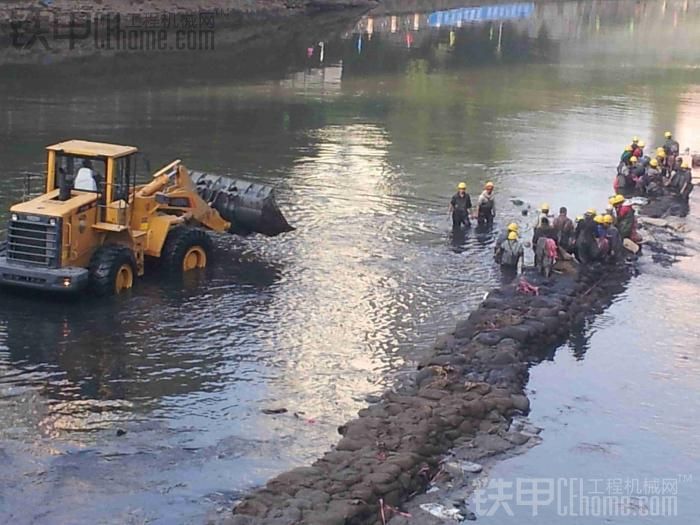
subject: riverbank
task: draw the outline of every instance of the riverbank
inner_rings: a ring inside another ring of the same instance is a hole
[[[311,466],[298,468],[274,478],[263,488],[243,499],[226,523],[236,525],[278,525],[298,523],[349,524],[412,523],[412,515],[399,509],[402,504],[425,491],[441,478],[456,479],[454,490],[411,503],[413,509],[419,504],[437,499],[460,500],[462,508],[433,502],[431,508],[437,512],[445,512],[457,519],[475,517],[463,504],[470,490],[469,475],[478,473],[482,467],[473,462],[513,451],[536,440],[537,431],[520,422],[513,425],[514,417],[529,413],[529,401],[525,394],[529,366],[545,358],[589,317],[602,312],[625,287],[636,271],[634,264],[606,266],[596,264],[588,267],[560,267],[560,275],[548,280],[528,269],[523,276],[529,286],[513,283],[493,290],[467,320],[460,322],[452,333],[439,339],[430,353],[421,363],[413,381],[384,394],[378,402],[359,412],[358,418],[339,428],[342,438],[336,447]],[[655,215],[662,215],[661,206],[672,212],[678,209],[674,198],[665,198],[646,206]],[[427,513],[420,523],[429,523]],[[649,229],[664,227],[648,224]]]
[[[0,19],[9,20],[28,11],[40,11],[45,14],[51,13],[57,16],[66,16],[72,13],[86,13],[94,15],[119,14],[123,15],[136,14],[143,14],[212,13],[222,16],[237,17],[241,20],[278,18],[298,14],[307,14],[321,11],[372,6],[378,3],[373,0],[194,0],[186,2],[175,0],[117,0],[109,2],[85,2],[81,0],[46,0],[42,2],[23,0],[11,0],[0,5]]]
[[[306,36],[307,46],[338,31],[342,33],[351,29],[358,19],[377,4],[375,0],[310,0],[286,1],[198,0],[186,3],[169,0],[132,1],[128,0],[105,3],[87,3],[74,0],[56,0],[43,2],[14,1],[0,5],[0,32],[5,43],[0,46],[0,66],[43,64],[59,61],[77,61],[96,56],[104,58],[129,55],[150,65],[156,59],[162,63],[182,54],[192,55],[194,63],[201,64],[201,54],[219,51],[236,57],[233,68],[246,61],[246,57],[279,41]]]

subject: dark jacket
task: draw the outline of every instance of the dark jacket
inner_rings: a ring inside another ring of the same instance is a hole
[[[464,196],[460,196],[459,193],[454,194],[450,202],[453,208],[462,212],[467,212],[472,206],[471,199],[469,194],[465,192]]]

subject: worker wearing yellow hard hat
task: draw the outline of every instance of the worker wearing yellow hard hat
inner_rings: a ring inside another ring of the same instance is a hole
[[[551,273],[552,268],[557,255],[557,247],[558,233],[550,221],[549,217],[543,214],[540,221],[540,225],[534,229],[532,241],[532,246],[534,253],[534,264],[541,274],[548,278]],[[541,209],[548,211],[549,205],[542,204]]]
[[[625,197],[621,194],[617,194],[609,199],[610,204],[614,207],[615,213],[615,222],[619,230],[622,239],[630,239],[635,242],[638,242],[640,238],[636,231],[637,226],[636,215],[633,207],[627,203]]]
[[[539,227],[542,223],[542,219],[545,218],[549,221],[550,217],[550,207],[548,203],[542,203],[539,208],[539,211],[537,219],[535,223],[535,228]]]
[[[494,257],[498,262],[500,259],[500,252],[503,242],[507,240],[510,233],[515,233],[517,236],[519,233],[519,226],[513,222],[508,224],[505,230],[500,232],[498,236],[494,245]]]
[[[661,147],[656,149],[654,161],[655,159],[658,163],[658,167],[661,172],[662,177],[666,177],[667,173],[667,156],[665,150]]]
[[[620,163],[622,164],[626,164],[628,163],[634,149],[632,145],[627,145],[621,155],[620,159]]]
[[[642,158],[644,154],[644,149],[645,145],[644,141],[638,139],[635,141],[633,141],[632,148],[633,146],[632,156],[636,157],[638,160]]]
[[[518,272],[518,268],[524,260],[524,248],[518,237],[517,231],[511,231],[507,234],[507,238],[498,246],[494,255],[501,268],[504,282],[508,282],[514,279]]]
[[[673,134],[669,131],[664,132],[665,140],[663,146],[666,156],[670,157],[679,155],[680,151],[680,146],[678,141],[673,138]]]
[[[595,239],[591,246],[592,248],[591,255],[593,259],[602,262],[608,260],[610,253],[610,244],[608,236],[608,227],[612,224],[610,215],[604,214],[606,215],[596,215],[593,220],[595,224],[594,235]]]
[[[639,161],[643,151],[640,146],[644,143],[640,141],[635,146],[635,150],[626,163],[621,162],[618,166],[617,173],[613,183],[613,187],[616,192],[626,191],[630,191],[634,189],[638,180],[645,174],[645,163]]]
[[[577,260],[582,263],[587,263],[593,261],[597,252],[596,246],[597,246],[596,234],[597,230],[597,223],[595,219],[598,215],[596,209],[589,207],[585,212],[581,219],[577,221],[574,234],[575,242],[574,249],[574,253]]]
[[[613,206],[616,206],[621,204],[625,202],[625,198],[622,194],[617,194],[615,195],[609,199],[609,203]]]
[[[693,189],[691,166],[687,159],[682,159],[679,166],[673,172],[667,184],[667,188],[676,194],[686,202],[689,196]]]
[[[637,189],[644,194],[653,195],[661,191],[664,180],[663,166],[657,158],[652,158],[649,162],[642,177],[638,180]]]
[[[494,183],[489,181],[485,184],[484,189],[480,195],[477,202],[477,221],[480,226],[492,226],[496,211],[494,188]]]
[[[608,242],[608,259],[612,261],[621,260],[624,256],[625,252],[622,238],[618,229],[616,226],[616,220],[614,216],[610,214],[603,215],[604,224],[606,229],[606,235]]]
[[[472,204],[470,196],[467,192],[467,184],[461,181],[457,186],[457,192],[452,197],[448,208],[448,212],[452,220],[453,230],[459,230],[462,228],[468,228],[471,226],[470,219],[472,212]]]

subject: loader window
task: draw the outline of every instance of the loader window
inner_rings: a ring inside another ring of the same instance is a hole
[[[85,157],[61,153],[56,154],[56,163],[55,170],[56,176],[54,189],[58,188],[60,183],[61,177],[67,177],[71,182],[75,189],[82,191],[94,191],[100,194],[104,195],[104,189],[106,169],[106,159],[97,157]],[[90,185],[90,179],[94,180],[94,185]]]
[[[132,156],[128,156],[117,159],[116,164],[116,175],[115,173],[113,200],[127,200],[134,183],[133,163]]]

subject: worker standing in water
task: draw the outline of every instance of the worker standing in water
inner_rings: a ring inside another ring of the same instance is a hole
[[[687,200],[693,188],[692,179],[692,174],[689,163],[683,159],[679,168],[672,175],[668,183],[668,188],[670,189],[683,199]]]
[[[538,216],[537,220],[535,224],[535,228],[539,228],[542,224],[542,218],[547,219],[547,222],[551,218],[549,214],[550,208],[549,204],[543,203],[540,207]]]
[[[524,259],[524,250],[523,246],[518,239],[518,234],[514,231],[510,231],[506,240],[502,242],[499,249],[500,253],[500,263],[503,274],[503,278],[504,282],[510,282],[518,273],[518,267]]]
[[[459,230],[463,226],[467,228],[471,227],[470,218],[472,211],[472,204],[470,196],[467,192],[467,188],[466,183],[460,182],[457,187],[457,192],[451,199],[448,211],[452,218],[453,228],[455,230]]]
[[[625,203],[625,198],[622,194],[617,194],[610,199],[610,204],[615,208],[616,221],[616,225],[623,240],[625,239],[629,239],[637,243],[641,241],[641,237],[637,232],[637,222],[634,209],[631,205]]]
[[[491,226],[493,224],[493,220],[495,216],[495,203],[494,184],[491,182],[487,182],[482,193],[480,195],[477,202],[477,216],[478,224]]]
[[[620,158],[620,165],[623,165],[627,164],[629,160],[629,159],[633,154],[633,148],[631,145],[627,145],[629,146],[626,146]],[[617,168],[619,169],[620,166]]]
[[[659,147],[656,151],[655,161],[656,160],[661,173],[662,178],[666,178],[669,174],[667,156],[663,147]]]
[[[594,218],[597,214],[595,209],[591,208],[585,212],[583,219],[577,222],[575,233],[575,255],[577,260],[582,263],[589,263],[594,257],[594,250],[593,245],[595,242],[595,223]]]
[[[497,238],[494,249],[494,258],[497,263],[501,264],[502,247],[503,243],[508,239],[509,234],[513,232],[517,235],[519,234],[519,226],[515,223],[510,223],[505,231],[501,232]]]
[[[556,244],[558,237],[558,233],[550,223],[548,217],[542,217],[539,226],[534,229],[532,243],[535,259],[535,267],[539,268],[544,275],[549,275],[544,269],[548,266],[550,270],[556,256],[556,254],[552,254],[549,248],[550,244],[544,241],[548,239],[554,242],[554,251],[556,252]]]
[[[639,139],[637,136],[634,136],[630,145],[632,151],[633,151],[638,148]]]
[[[665,152],[668,157],[675,157],[679,154],[680,146],[678,142],[674,139],[672,134],[669,130],[664,133],[665,139],[664,145],[663,147]]]
[[[596,215],[594,218],[595,228],[594,232],[595,238],[595,242],[593,246],[593,259],[597,261],[604,262],[608,260],[610,253],[610,244],[608,236],[607,224],[603,215]]]
[[[570,254],[573,250],[574,230],[574,225],[570,218],[568,218],[568,211],[566,207],[560,207],[559,216],[555,218],[553,224],[558,236],[557,240],[558,246]]]
[[[614,223],[614,217],[610,214],[605,214],[603,218],[606,229],[606,234],[608,241],[609,250],[608,255],[610,262],[620,262],[624,257],[624,248],[622,238],[617,228]]]

